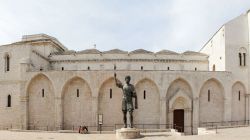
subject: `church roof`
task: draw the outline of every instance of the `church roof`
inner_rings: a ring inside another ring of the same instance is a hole
[[[102,53],[102,52],[96,49],[85,49],[87,50],[83,50],[76,53],[83,54],[98,54]]]
[[[129,52],[118,49],[111,49],[113,50],[105,51],[102,53],[109,54],[127,54]]]
[[[155,53],[158,54],[163,54],[167,55],[172,54],[177,55],[178,53],[173,51],[167,50],[162,50]]]
[[[195,55],[208,56],[206,54],[198,52],[192,51],[186,51],[181,54],[188,55]]]
[[[54,37],[50,36],[46,34],[41,33],[41,34],[24,35],[22,36],[22,40],[19,42],[32,42],[45,41],[49,41],[53,42],[56,46],[58,48],[64,51],[65,51],[69,50],[60,42]]]
[[[133,54],[151,54],[152,53],[153,55],[153,52],[142,49],[137,49],[128,53]]]

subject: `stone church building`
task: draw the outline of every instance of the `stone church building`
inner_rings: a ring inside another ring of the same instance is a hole
[[[202,126],[203,123],[213,122],[218,123],[232,121],[240,121],[244,124],[249,118],[249,85],[250,71],[247,66],[250,66],[249,56],[250,24],[250,12],[247,12],[224,24],[202,48],[199,52],[189,51],[178,53],[168,50],[164,50],[157,52],[152,52],[140,49],[129,52],[116,49],[102,52],[96,49],[90,49],[76,52],[69,50],[55,38],[44,34],[30,35],[23,36],[21,41],[16,42],[9,44],[0,46],[0,120],[0,125],[1,129],[8,128],[19,129],[66,130],[71,129],[80,125],[93,126],[97,126],[99,120],[98,116],[102,116],[104,130],[110,130],[109,126],[113,126],[116,124],[122,124],[122,114],[121,109],[122,91],[115,86],[115,82],[113,76],[115,71],[117,74],[117,78],[124,83],[124,77],[129,74],[132,78],[131,83],[135,85],[138,98],[138,105],[139,109],[134,111],[134,124],[146,124],[163,128],[167,125],[178,125],[186,133],[197,134],[197,128]]]

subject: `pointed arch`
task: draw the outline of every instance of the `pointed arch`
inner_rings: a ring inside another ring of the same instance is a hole
[[[245,87],[243,83],[239,81],[237,81],[233,84],[232,89],[232,100],[231,98],[232,108],[231,113],[232,117],[232,121],[240,121],[244,122],[244,121],[246,118],[246,114],[245,97],[246,91]]]
[[[116,87],[115,80],[113,77],[109,77],[111,78],[106,79],[101,85],[99,89],[98,96],[98,114],[102,114],[103,116],[103,125],[107,125],[112,126],[115,124],[120,124],[124,123],[122,121],[122,95],[123,97],[122,89]],[[110,89],[112,89],[112,98],[110,98]],[[108,130],[110,129],[111,131],[111,128],[105,128],[104,129]],[[111,118],[113,119],[110,119]]]
[[[77,80],[79,80],[86,84],[87,87],[91,90],[91,89],[88,82],[84,79],[83,78],[78,76],[74,76],[74,77],[69,78],[65,83],[63,86],[61,96],[62,98],[64,96],[65,92],[64,92],[69,84]],[[91,93],[91,97],[92,95],[92,91],[88,92]]]
[[[54,101],[55,97],[55,94],[52,82],[51,81],[46,75],[40,73],[40,74],[35,75],[30,81],[27,87],[28,107],[28,128],[31,129],[37,129],[44,130],[42,129],[54,130],[55,128],[55,105]],[[42,93],[43,91],[46,96],[42,99]]]
[[[166,95],[167,102],[166,105],[166,109],[168,113],[166,116],[167,116],[167,122],[170,124],[174,124],[175,117],[174,113],[177,108],[178,111],[178,107],[183,107],[182,109],[184,112],[184,119],[183,117],[184,124],[183,128],[185,133],[191,133],[191,128],[188,128],[189,125],[190,127],[192,122],[191,117],[191,111],[189,111],[193,109],[191,107],[191,103],[193,96],[192,89],[189,83],[185,79],[181,78],[176,78],[178,79],[173,80],[169,86]],[[173,107],[174,105],[174,109]]]
[[[190,85],[188,81],[182,78],[178,78],[173,81],[171,83],[168,88],[166,95],[167,100],[170,100],[175,94],[176,93],[180,90],[181,90],[188,96],[192,99],[193,97],[192,87]]]
[[[159,124],[160,120],[160,95],[159,90],[155,82],[152,80],[148,78],[144,78],[140,80],[135,84],[135,88],[137,95],[138,105],[139,111],[135,110],[134,114],[136,116],[134,120],[135,124]],[[156,127],[151,125],[152,129]]]
[[[222,84],[217,79],[213,78],[212,78],[205,81],[200,90],[199,99],[199,119],[200,123],[205,122],[219,122],[223,121],[224,109],[224,89]],[[210,115],[207,114],[207,112],[210,112]],[[208,99],[209,97],[209,101]],[[212,110],[214,111],[211,111]]]
[[[91,94],[90,86],[88,84],[83,78],[77,76],[71,78],[64,84],[62,92],[62,98],[63,118],[63,128],[67,130],[71,130],[73,126],[85,125],[90,126],[94,124],[91,124],[93,118],[88,114],[90,114],[92,109]]]

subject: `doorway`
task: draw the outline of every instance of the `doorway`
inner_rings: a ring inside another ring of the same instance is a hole
[[[174,129],[177,129],[179,133],[180,132],[184,132],[184,109],[178,109],[174,110]]]

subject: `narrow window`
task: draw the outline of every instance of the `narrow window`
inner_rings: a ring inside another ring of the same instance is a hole
[[[88,65],[87,69],[90,70],[90,67]]]
[[[110,100],[112,97],[112,89],[110,89]]]
[[[79,97],[79,89],[77,89],[77,97]]]
[[[170,67],[167,67],[167,70],[170,70]]]
[[[8,54],[5,59],[6,63],[5,61],[6,65],[6,71],[10,71],[10,58]]]
[[[143,97],[145,101],[146,98],[146,91],[144,89],[144,92]]]
[[[240,67],[242,64],[242,60],[241,53],[239,53],[239,57]]]
[[[44,89],[42,89],[42,97],[44,97]]]
[[[114,70],[116,70],[116,65],[114,65]]]
[[[243,63],[245,67],[246,65],[246,53],[243,53]]]
[[[61,70],[64,71],[64,67],[62,67]]]
[[[195,66],[195,71],[197,71],[197,68]]]
[[[7,103],[7,107],[11,107],[11,95],[8,95]]]
[[[240,102],[240,90],[238,93],[238,99]]]
[[[210,102],[210,90],[208,90],[208,102]]]
[[[40,67],[40,71],[44,70],[42,69],[44,68]]]
[[[143,66],[141,66],[141,70],[143,70]]]
[[[214,63],[213,65],[213,71],[217,70],[216,69],[216,67]]]

